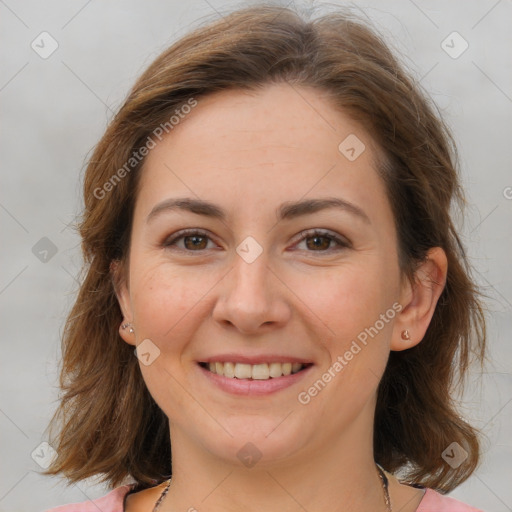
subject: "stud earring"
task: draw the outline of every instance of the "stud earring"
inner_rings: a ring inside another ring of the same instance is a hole
[[[403,330],[401,333],[401,338],[404,340],[410,340],[409,330]]]
[[[132,324],[128,322],[129,323],[122,324],[122,329],[127,329],[125,328],[130,327],[129,331],[130,333],[134,333],[134,330]]]

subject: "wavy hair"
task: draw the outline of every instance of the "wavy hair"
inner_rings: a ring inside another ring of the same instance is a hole
[[[173,473],[168,419],[147,391],[134,350],[120,338],[118,327],[123,318],[115,293],[116,282],[110,267],[113,262],[127,263],[133,212],[143,158],[127,170],[126,163],[141,150],[153,131],[191,98],[198,100],[213,92],[232,89],[257,90],[273,83],[312,87],[328,93],[335,105],[366,128],[382,155],[375,169],[384,181],[396,224],[400,268],[405,276],[414,280],[414,270],[432,247],[443,247],[448,259],[448,278],[423,341],[409,350],[391,353],[379,387],[374,422],[374,459],[390,472],[403,471],[406,480],[447,493],[469,477],[480,463],[479,432],[459,416],[452,391],[461,387],[474,354],[482,365],[485,358],[485,318],[479,293],[471,277],[471,268],[451,217],[450,208],[463,207],[456,146],[450,131],[427,94],[394,55],[378,31],[349,12],[341,9],[316,18],[291,9],[264,4],[240,9],[198,27],[160,54],[138,79],[102,137],[87,164],[83,190],[84,206],[79,225],[84,263],[78,295],[66,321],[62,339],[61,394],[58,407],[50,423],[51,443],[58,455],[45,474],[64,474],[71,483],[96,475],[113,487],[131,478],[139,490],[161,483]],[[442,452],[455,441],[467,450],[468,458],[456,469],[443,461]]]

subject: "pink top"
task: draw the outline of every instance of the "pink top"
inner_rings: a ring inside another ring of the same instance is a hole
[[[44,512],[99,512],[124,512],[124,498],[131,489],[131,485],[125,485],[116,488],[104,496],[95,500],[72,504],[64,505],[54,508],[45,510]],[[441,494],[431,489],[427,489],[416,512],[483,512],[482,510],[472,507],[450,497],[441,495]]]

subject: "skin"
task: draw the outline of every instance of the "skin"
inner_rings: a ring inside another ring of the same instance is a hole
[[[150,393],[169,419],[173,454],[173,482],[160,510],[262,511],[386,510],[381,483],[374,465],[372,442],[376,393],[390,350],[405,350],[422,341],[446,279],[447,261],[441,248],[432,249],[412,283],[402,275],[398,265],[397,241],[392,212],[383,183],[373,163],[379,154],[367,133],[347,115],[336,110],[322,91],[278,83],[255,93],[224,91],[200,99],[197,106],[147,156],[136,201],[129,260],[115,270],[120,278],[117,295],[126,322],[132,322],[135,333],[120,328],[121,337],[133,346],[149,338],[161,353],[150,365],[139,364]],[[309,377],[268,397],[237,397],[216,388],[201,374],[196,362],[222,352],[289,354],[315,362]],[[371,326],[397,302],[403,307],[306,406],[298,402],[298,393],[308,389],[350,346],[365,327]],[[365,211],[369,223],[347,211],[329,209],[278,222],[275,211],[283,202],[324,197],[340,197]],[[186,211],[169,211],[145,221],[154,206],[166,199],[186,196],[211,201],[226,210],[225,222]],[[423,491],[402,484],[391,476],[390,491],[394,511],[414,512],[423,497]],[[127,512],[151,511],[164,485],[128,496]],[[355,134],[367,147],[355,161],[349,161],[337,147],[350,134]],[[250,265],[235,250],[247,236],[252,236],[264,250]],[[190,238],[177,240],[174,246],[164,246],[171,235],[189,227],[207,231],[208,238],[198,240],[199,250]],[[250,440],[258,449],[262,458],[251,468],[243,466],[236,453]],[[348,248],[310,235],[300,241],[301,230],[324,229],[349,241]],[[401,339],[403,329],[409,330],[410,340]]]

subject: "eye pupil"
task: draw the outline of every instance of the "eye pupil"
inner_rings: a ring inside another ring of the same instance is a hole
[[[315,240],[315,241],[312,246],[314,248],[328,248],[330,243],[330,239],[328,237],[320,235],[315,235],[311,237],[309,237],[309,240]],[[319,239],[320,240],[323,239],[325,243],[318,243]]]
[[[192,245],[192,247],[198,248],[198,247],[202,248],[204,247],[200,247],[201,243],[201,239],[204,243],[205,238],[204,236],[192,235],[193,236],[188,236],[184,237],[185,246],[188,248],[187,244],[187,240],[193,240]]]

